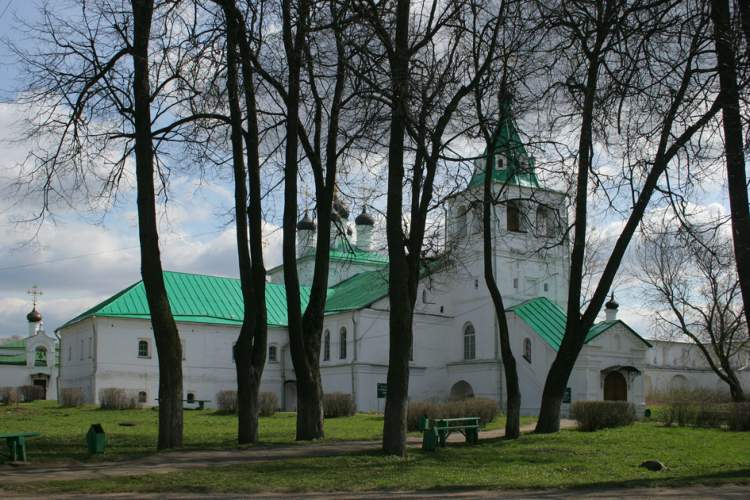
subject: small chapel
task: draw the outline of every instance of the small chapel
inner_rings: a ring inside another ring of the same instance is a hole
[[[537,414],[545,379],[564,332],[568,282],[569,244],[563,230],[567,225],[564,193],[543,185],[535,171],[534,158],[527,153],[513,118],[507,116],[498,128],[495,149],[476,162],[469,185],[446,202],[441,264],[421,278],[415,314],[409,388],[411,400],[488,397],[504,407],[505,387],[495,311],[483,278],[481,204],[486,159],[491,155],[494,162],[492,188],[499,202],[492,208],[493,267],[507,310],[513,352],[517,362],[522,394],[522,415]],[[383,411],[387,388],[389,308],[387,255],[372,244],[375,220],[365,206],[350,224],[350,208],[338,198],[334,204],[328,296],[320,359],[324,391],[351,393],[359,411]],[[61,386],[81,389],[88,402],[96,403],[102,389],[117,388],[129,391],[144,405],[155,405],[158,388],[158,364],[143,283],[137,282],[70,320],[57,330],[60,336]],[[218,391],[236,389],[232,349],[242,321],[242,301],[238,279],[167,271],[163,276],[182,342],[185,399],[215,400]],[[575,400],[624,400],[644,408],[644,372],[649,342],[616,316],[619,306],[613,296],[606,305],[605,318],[591,329],[568,384],[563,411]],[[276,393],[284,410],[296,409],[295,375],[289,350],[282,266],[269,270],[266,293],[269,333],[267,360],[261,390]],[[300,294],[304,306],[312,279],[316,224],[306,212],[297,225],[297,263],[301,284]]]
[[[35,286],[29,293],[34,297],[32,310],[26,315],[27,329],[25,336],[17,335],[11,338],[0,342],[0,388],[17,389],[31,387],[34,391],[22,391],[39,399],[58,400],[57,385],[59,361],[57,357],[57,340],[46,333],[43,323],[43,318],[37,307],[37,296],[41,294]]]

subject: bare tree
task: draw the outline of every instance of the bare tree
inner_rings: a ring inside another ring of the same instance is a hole
[[[747,179],[743,141],[743,130],[741,113],[739,73],[736,54],[741,43],[741,34],[734,30],[728,0],[712,0],[710,6],[720,85],[719,99],[722,107],[722,119],[729,200],[733,232],[733,241],[737,271],[740,278],[740,286],[745,307],[746,322],[750,323],[750,283],[750,205],[748,201]],[[744,0],[739,2],[743,28],[746,38],[745,42],[750,48],[750,3]]]
[[[40,221],[52,208],[52,200],[73,201],[81,191],[98,203],[111,201],[127,172],[128,160],[134,155],[142,277],[150,310],[159,364],[159,449],[180,447],[183,442],[181,344],[164,285],[157,228],[155,174],[166,182],[166,173],[158,156],[159,146],[169,142],[169,134],[178,125],[167,121],[166,116],[177,103],[166,87],[180,80],[179,69],[187,62],[173,44],[173,32],[164,27],[179,23],[181,12],[170,4],[157,9],[150,0],[133,0],[130,10],[115,7],[106,2],[84,2],[74,18],[44,10],[42,26],[30,27],[41,40],[40,48],[33,52],[15,51],[27,69],[27,80],[20,101],[36,111],[28,134],[45,146],[30,154],[19,184],[42,194],[43,203],[39,215]],[[157,38],[156,50],[151,48]]]
[[[409,379],[409,354],[413,339],[413,315],[420,277],[427,271],[423,261],[428,217],[434,206],[435,181],[443,156],[454,136],[446,137],[460,104],[471,94],[491,65],[493,49],[475,66],[472,59],[471,40],[474,16],[479,15],[479,30],[488,26],[491,41],[497,36],[499,24],[496,7],[478,8],[476,2],[418,2],[413,5],[409,1],[399,0],[395,4],[387,2],[355,2],[356,11],[366,20],[380,46],[380,50],[368,45],[369,54],[381,54],[380,65],[372,64],[385,72],[384,82],[374,79],[373,92],[389,104],[390,114],[386,223],[389,263],[389,362],[383,438],[383,450],[390,454],[405,456],[406,420]],[[405,168],[405,151],[411,149],[409,169]]]
[[[602,2],[539,3],[541,14],[548,22],[551,50],[557,68],[562,68],[559,82],[550,88],[567,93],[570,112],[564,116],[575,120],[579,138],[575,161],[576,169],[571,258],[565,333],[546,379],[536,433],[558,432],[561,405],[568,380],[587,335],[606,298],[624,255],[662,176],[674,159],[686,155],[691,139],[718,113],[718,105],[711,97],[706,37],[707,17],[701,5],[685,2],[677,4],[646,0],[642,1],[607,0]],[[624,207],[610,197],[613,208],[625,219],[587,306],[582,310],[581,293],[588,234],[587,227],[588,205],[592,191],[601,193],[605,188],[594,161],[596,140],[611,153],[620,154],[623,169],[613,193],[628,192]],[[610,134],[620,135],[628,150],[621,153],[607,142]]]
[[[711,224],[687,228],[681,225],[676,229],[664,222],[655,227],[648,227],[638,251],[640,269],[639,278],[651,291],[652,304],[659,304],[663,308],[655,310],[657,327],[669,336],[681,335],[686,337],[696,344],[710,368],[728,385],[733,401],[745,401],[745,394],[736,372],[738,355],[750,346],[742,301],[739,282],[729,239],[723,233],[723,227]]]
[[[261,380],[266,360],[267,338],[267,312],[265,300],[265,272],[263,256],[259,135],[252,51],[250,36],[254,31],[258,11],[250,10],[248,19],[233,0],[218,1],[224,14],[226,33],[226,84],[231,123],[232,158],[235,193],[235,222],[241,287],[244,307],[243,321],[237,341],[233,349],[237,379],[238,417],[238,443],[258,442],[258,398]],[[247,132],[243,128],[242,98],[243,94]],[[242,88],[245,92],[240,92],[240,67],[242,75]]]

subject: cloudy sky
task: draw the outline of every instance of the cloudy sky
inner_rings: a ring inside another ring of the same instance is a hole
[[[0,60],[3,70],[0,88],[0,255],[0,337],[26,334],[25,314],[31,309],[31,297],[25,292],[35,284],[43,291],[39,307],[45,319],[46,330],[52,331],[68,319],[140,279],[135,202],[131,183],[123,188],[117,204],[106,211],[84,212],[56,206],[54,219],[42,224],[17,222],[33,218],[39,209],[39,200],[34,196],[13,196],[12,184],[18,174],[18,166],[35,146],[20,136],[22,111],[15,101],[21,71],[4,42],[10,41],[21,44],[34,43],[33,38],[24,40],[15,28],[17,18],[33,21],[39,9],[36,1],[0,0]],[[232,186],[217,178],[207,183],[182,176],[172,178],[169,203],[160,207],[160,235],[165,269],[236,277],[236,253],[230,213],[232,202]],[[643,303],[641,290],[632,280],[620,279],[618,283],[618,300],[621,304],[621,316],[647,336],[651,328],[648,304]],[[281,263],[280,231],[269,224],[266,241],[266,263],[268,268]],[[704,202],[715,210],[725,211],[723,180],[718,180],[705,191]],[[621,223],[609,220],[599,232],[615,235]]]

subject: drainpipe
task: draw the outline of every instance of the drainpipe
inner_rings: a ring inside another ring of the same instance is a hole
[[[60,386],[62,367],[62,363],[61,361],[57,367],[56,385],[57,399],[59,405],[61,401],[61,384]],[[59,328],[53,332],[58,341],[58,351],[60,355],[60,359],[62,362],[63,356],[62,341],[59,332]],[[53,353],[53,366],[54,368],[55,357]]]
[[[95,404],[97,400],[96,385],[97,365],[96,361],[97,341],[98,336],[97,332],[96,323],[97,318],[93,315],[92,318],[93,344],[94,342],[92,357],[93,366],[92,375],[92,384],[93,400]]]
[[[350,365],[351,371],[351,376],[352,398],[355,404],[357,403],[357,382],[355,372],[355,366],[357,359],[357,319],[358,311],[354,311],[352,314],[353,332],[353,357],[352,361]]]

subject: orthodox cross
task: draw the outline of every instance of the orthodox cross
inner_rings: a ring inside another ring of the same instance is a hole
[[[39,288],[37,285],[32,285],[31,289],[27,290],[27,294],[32,295],[33,299],[33,304],[34,308],[35,308],[37,304],[37,300],[39,296],[43,295],[43,293]]]

